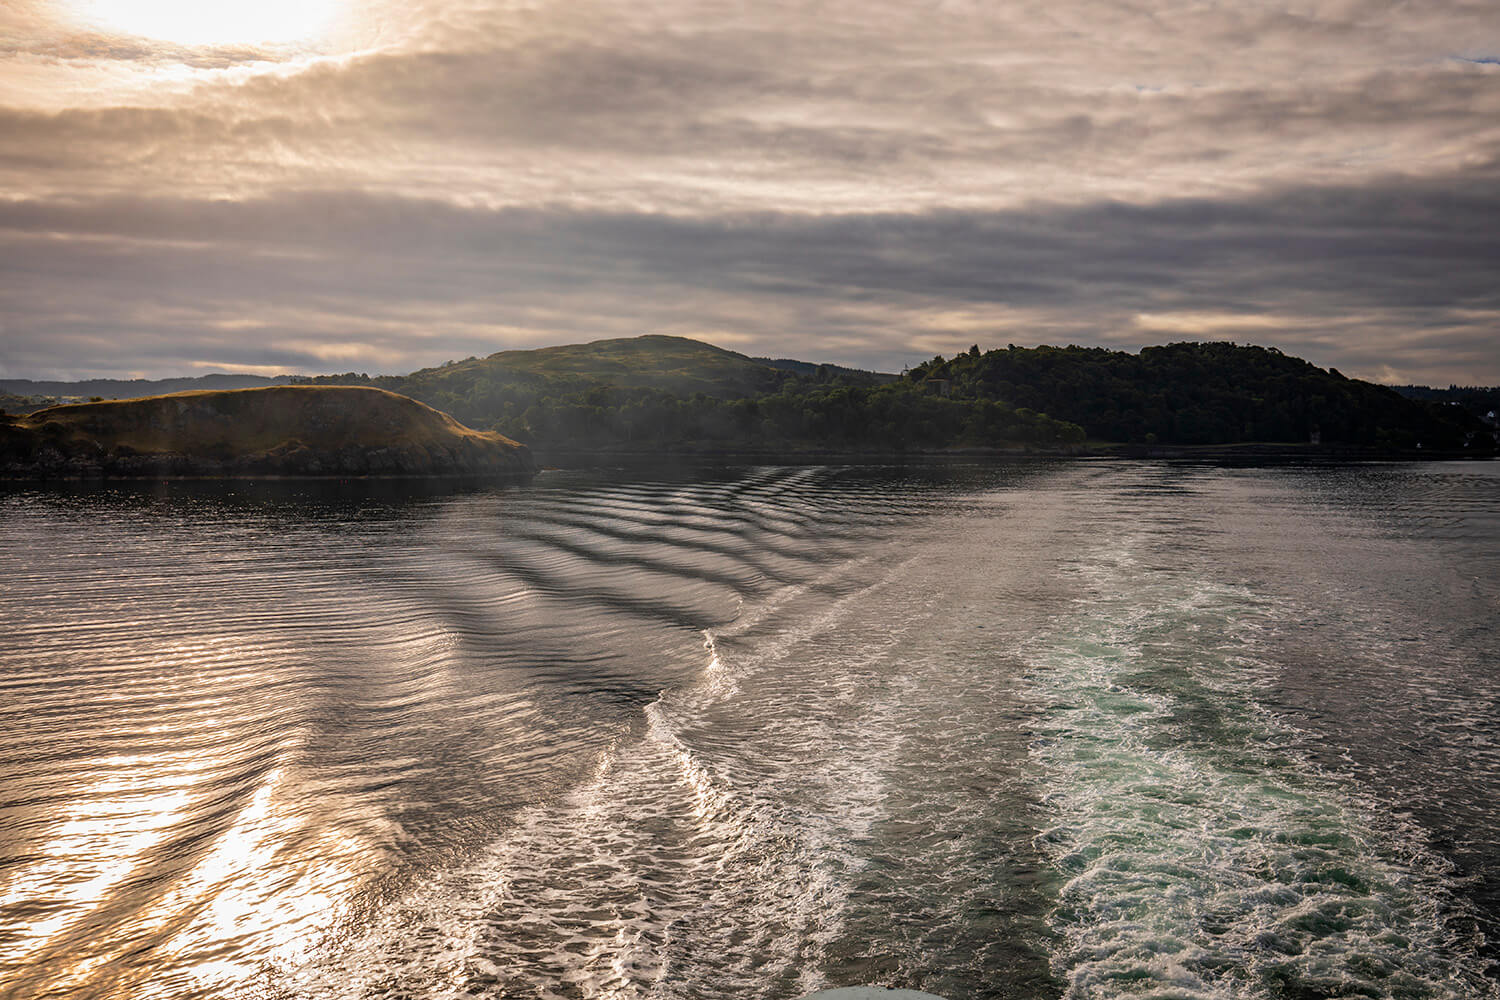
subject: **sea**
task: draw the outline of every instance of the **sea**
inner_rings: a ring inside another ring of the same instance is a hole
[[[433,1000],[591,998],[789,1000],[819,989],[866,984],[922,990],[953,1000],[1497,998],[1500,955],[1500,464],[1484,463],[1229,466],[1185,461],[1021,459],[896,465],[633,465],[544,472],[528,485],[395,481],[165,482],[0,486],[0,997],[171,1000]]]

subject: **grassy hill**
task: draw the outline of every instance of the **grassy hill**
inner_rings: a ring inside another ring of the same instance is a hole
[[[473,364],[556,378],[580,378],[619,387],[660,389],[683,397],[701,393],[720,398],[735,398],[756,395],[776,389],[786,380],[785,374],[772,366],[737,353],[687,338],[649,334],[637,338],[605,340],[584,344],[501,352]]]
[[[819,385],[880,385],[896,380],[896,376],[803,362],[754,358],[687,338],[659,334],[537,349],[506,351],[395,376],[332,375],[299,380],[307,384],[369,384],[418,398],[470,422],[489,424],[502,419],[512,419],[539,400],[576,399],[602,404],[654,394],[687,399],[701,394],[721,401],[754,398],[792,388]]]
[[[534,468],[527,448],[494,432],[477,431],[416,400],[372,387],[280,386],[256,389],[201,391],[52,407],[0,422],[0,470],[12,475],[216,475],[233,474],[352,475],[529,474]]]
[[[1408,399],[1384,387],[1354,380],[1272,349],[1221,343],[1183,343],[1144,348],[1138,354],[1094,348],[1015,348],[934,358],[897,377],[793,361],[756,359],[683,338],[650,336],[530,351],[512,351],[394,377],[339,376],[315,380],[376,385],[411,395],[479,427],[490,428],[544,450],[891,451],[973,448],[1076,450],[1085,439],[1112,444],[1211,446],[1244,444],[1352,449],[1383,454],[1407,452],[1493,454],[1492,429],[1459,408]]]
[[[826,450],[893,451],[964,446],[1058,446],[1082,439],[1082,431],[1036,414],[1019,414],[999,403],[977,409],[935,397],[894,377],[833,366],[756,359],[686,338],[654,335],[527,351],[509,351],[397,376],[324,376],[309,383],[374,385],[418,398],[475,426],[491,428],[548,452],[585,450],[786,451]]]
[[[507,351],[396,376],[379,376],[368,383],[432,402],[441,408],[473,418],[483,418],[485,406],[501,392],[513,397],[540,394],[554,397],[564,393],[582,393],[592,389],[637,389],[688,397],[701,393],[720,399],[744,398],[776,390],[794,375],[745,356],[687,338],[651,335],[537,349]],[[348,380],[350,375],[312,380],[318,382]]]

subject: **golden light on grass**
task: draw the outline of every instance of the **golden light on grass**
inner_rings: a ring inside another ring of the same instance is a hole
[[[201,0],[79,0],[76,8],[81,19],[103,30],[189,46],[278,44],[310,40],[330,30],[343,5],[343,0],[223,0],[214,3]]]

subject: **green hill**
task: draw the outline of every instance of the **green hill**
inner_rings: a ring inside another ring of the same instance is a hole
[[[481,419],[502,392],[512,399],[540,393],[552,397],[565,393],[582,393],[595,388],[652,390],[686,398],[700,393],[719,399],[743,398],[774,391],[794,376],[786,372],[731,351],[686,338],[651,335],[537,349],[507,351],[398,376],[377,377],[370,383],[425,400],[467,418]],[[320,382],[350,377],[312,380]]]
[[[735,352],[686,338],[658,335],[645,336],[531,350],[500,352],[472,364],[558,378],[579,378],[621,387],[660,389],[683,397],[701,393],[720,398],[740,398],[772,391],[786,380],[784,372]]]
[[[892,451],[954,447],[1068,446],[1082,439],[1082,430],[1036,414],[1019,414],[1000,402],[978,407],[938,398],[895,377],[833,366],[755,359],[683,337],[649,336],[527,351],[509,351],[397,376],[323,376],[309,383],[374,385],[418,398],[475,426],[491,428],[550,453],[584,450],[783,451],[833,450]]]
[[[773,393],[799,377],[740,354],[687,338],[648,335],[529,350],[511,350],[395,376],[335,375],[301,379],[304,385],[371,385],[419,399],[474,426],[492,428],[526,441],[540,441],[532,422],[545,423],[542,412],[561,404],[610,408],[641,400],[686,399],[701,395],[724,401]]]
[[[492,429],[551,453],[582,450],[889,451],[973,448],[1076,450],[1086,438],[1102,444],[1200,446],[1256,444],[1351,449],[1372,454],[1427,453],[1493,454],[1492,429],[1462,409],[1409,399],[1387,388],[1351,379],[1272,349],[1221,343],[1176,343],[1130,353],[1078,347],[1011,348],[931,359],[899,377],[792,361],[756,359],[680,337],[649,336],[530,351],[510,351],[393,377],[333,376],[312,381],[373,385],[414,396],[477,427]]]
[[[1216,445],[1251,442],[1338,444],[1389,451],[1411,449],[1494,452],[1488,427],[1463,409],[1410,399],[1389,388],[1351,379],[1272,349],[1223,343],[1178,343],[1142,349],[1138,354],[1081,347],[1010,348],[981,353],[976,347],[951,359],[936,358],[912,369],[906,377],[917,383],[941,383],[953,399],[1000,400],[1082,425],[1092,439],[1111,442]]]
[[[0,421],[0,471],[13,476],[106,475],[359,475],[530,474],[534,468],[528,449],[498,434],[475,430],[416,400],[371,387],[284,386],[224,391],[197,391],[132,399],[57,406]]]
[[[579,451],[761,453],[938,451],[959,448],[1078,451],[1086,441],[1125,448],[1262,445],[1280,453],[1292,448],[1315,454],[1494,454],[1493,429],[1463,407],[1413,399],[1271,349],[1223,343],[1175,343],[1130,353],[1094,348],[1012,348],[932,358],[900,377],[790,360],[757,359],[685,338],[648,336],[526,351],[508,351],[396,376],[341,375],[302,379],[299,388],[253,390],[267,395],[192,393],[131,401],[129,414],[108,403],[53,408],[0,426],[0,462],[8,447],[12,467],[46,459],[59,466],[127,470],[177,462],[182,468],[336,474],[453,472],[500,467],[512,459],[482,458],[480,441],[523,442],[552,457]],[[173,407],[212,397],[216,410],[195,409],[189,423],[172,423]],[[238,399],[284,400],[237,411]],[[317,397],[337,387],[374,395]],[[382,417],[403,396],[405,410]]]

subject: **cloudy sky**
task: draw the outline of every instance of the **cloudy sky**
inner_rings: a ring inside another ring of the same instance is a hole
[[[1500,384],[1500,9],[1493,0],[904,0],[6,0],[0,7],[0,377],[160,377],[208,372],[398,372],[493,351],[654,332],[698,337],[743,352],[889,369],[964,347],[1076,343],[1124,348],[1195,338],[1266,344],[1373,381]]]

